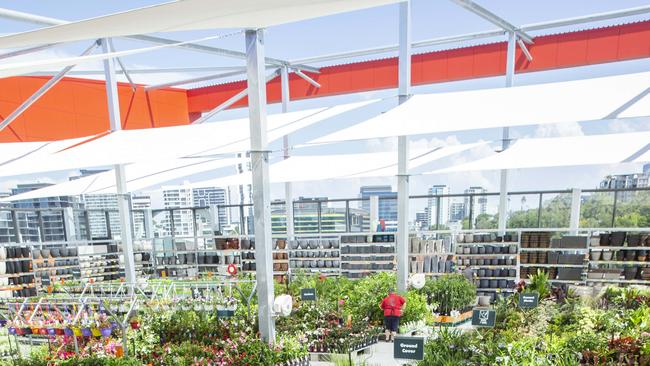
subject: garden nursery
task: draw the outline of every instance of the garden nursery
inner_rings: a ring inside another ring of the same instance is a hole
[[[382,311],[378,305],[396,283],[395,274],[379,273],[357,280],[299,273],[285,284],[276,283],[276,340],[270,345],[259,338],[257,327],[255,280],[234,277],[224,282],[208,279],[192,281],[157,280],[130,287],[120,283],[89,285],[71,282],[49,286],[50,294],[20,302],[5,304],[2,341],[3,365],[292,365],[306,365],[325,354],[333,364],[356,364],[349,355],[367,350],[384,340]],[[422,281],[417,275],[411,278],[399,330],[400,334],[424,340],[423,358],[412,363],[421,365],[650,365],[650,293],[647,289],[607,287],[598,290],[588,287],[553,286],[545,272],[540,271],[517,283],[513,293],[501,295],[489,309],[488,323],[477,326],[465,315],[479,309],[475,285],[461,274],[448,274]]]

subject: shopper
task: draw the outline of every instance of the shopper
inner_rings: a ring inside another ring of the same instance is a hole
[[[384,320],[386,341],[388,342],[393,341],[398,330],[402,307],[405,305],[406,301],[403,297],[397,294],[391,289],[386,297],[381,301],[380,307],[384,312]]]

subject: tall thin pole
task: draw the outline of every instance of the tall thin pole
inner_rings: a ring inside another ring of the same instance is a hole
[[[284,189],[285,187],[285,201],[286,223],[286,234],[288,240],[292,240],[294,236],[294,225],[292,186],[292,182],[285,182]],[[290,99],[289,76],[288,67],[285,66],[280,69],[282,98],[282,112],[287,113],[288,111]],[[289,135],[284,135],[283,140],[284,158],[285,160],[289,158]]]
[[[505,234],[507,219],[507,208],[508,204],[507,200],[508,180],[508,170],[501,170],[500,177],[499,215],[498,220],[498,229],[501,235]],[[506,68],[506,87],[512,87],[513,85],[515,71],[516,37],[515,32],[509,32],[508,35],[507,61]],[[502,149],[504,150],[508,148],[510,143],[509,132],[509,128],[504,126],[503,131]]]
[[[272,307],[274,299],[274,289],[272,263],[271,219],[270,210],[270,188],[267,137],[265,72],[264,53],[264,35],[262,29],[256,30],[247,30],[245,38],[247,58],[247,63],[251,151],[255,240],[256,276],[259,308],[258,312],[259,326],[262,338],[268,342],[275,342],[275,328],[272,313]]]
[[[130,210],[130,198],[127,191],[124,165],[119,164],[114,166],[116,182],[118,211],[120,220],[121,236],[122,248],[124,256],[125,274],[127,283],[136,283],[135,264],[133,249],[133,235]],[[111,131],[117,131],[121,130],[121,119],[119,105],[119,97],[117,87],[117,81],[115,73],[115,64],[113,58],[104,60],[107,100],[109,114],[110,126]],[[103,39],[102,44],[103,52],[107,53],[111,52],[110,44],[108,39]]]
[[[409,231],[408,224],[409,202],[409,183],[408,168],[409,142],[407,136],[398,136],[398,221],[396,249],[397,263],[397,288],[399,292],[406,292],[408,280],[408,258],[409,254],[408,249]],[[399,4],[399,103],[401,104],[407,101],[410,95],[411,73],[411,28],[410,24],[411,12],[411,6],[410,1],[405,1]]]

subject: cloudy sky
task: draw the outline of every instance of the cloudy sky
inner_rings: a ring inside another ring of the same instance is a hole
[[[290,60],[397,43],[397,9],[394,5],[274,27],[267,31],[267,56]],[[480,4],[517,25],[521,25],[644,5],[648,1],[636,0],[603,1],[583,0],[514,1],[494,0],[479,0]],[[448,1],[413,0],[413,41],[494,29],[494,26]],[[510,189],[514,191],[596,187],[601,178],[608,174],[641,171],[640,165],[628,165],[515,170],[511,172]],[[100,1],[65,0],[49,1],[26,0],[20,1],[1,0],[0,7],[66,20],[76,20],[152,4],[159,1],[128,0]],[[516,128],[510,131],[513,138],[568,136],[650,130],[650,123],[646,118],[632,121],[591,122]],[[151,53],[131,56],[123,59],[129,69],[216,66],[244,66],[243,61],[199,53],[167,49]],[[648,60],[621,63],[516,76],[514,84],[519,85],[648,71]],[[414,175],[411,180],[411,194],[425,194],[428,187],[434,184],[448,184],[454,193],[461,192],[470,185],[480,185],[491,191],[498,191],[498,172],[472,172],[440,175]],[[303,182],[294,184],[294,196],[356,197],[362,184],[396,184],[394,177],[340,181]],[[501,133],[498,129],[488,129],[475,132],[411,136],[412,147],[433,147],[449,144],[499,140]],[[397,139],[381,139],[297,149],[294,154],[313,154],[395,150]],[[295,110],[394,96],[395,90],[383,91],[295,102],[290,105]],[[504,78],[498,77],[413,88],[415,93],[428,93],[504,86]],[[61,182],[77,172],[60,172],[51,174],[17,177],[0,181],[0,190],[5,191],[21,182]],[[44,59],[78,55],[89,43],[85,41],[51,49],[40,53],[22,57],[23,60]],[[290,137],[293,144],[303,143],[338,127],[315,125]],[[424,166],[418,171],[425,171],[483,156],[491,151],[487,148]],[[200,74],[170,73],[154,75],[134,75],[135,82],[155,83],[182,79]],[[229,32],[233,30],[183,32],[162,35],[179,40],[189,40]],[[35,25],[0,19],[0,33],[11,33],[33,29]],[[243,37],[239,35],[204,43],[215,46],[243,50]],[[610,22],[556,29],[553,33],[645,19],[639,16]],[[245,116],[246,110],[232,110],[216,115],[214,122]],[[118,50],[143,47],[147,44],[116,38],[115,45]],[[185,178],[191,181],[197,181],[231,172],[222,171]],[[272,185],[273,198],[283,198],[283,185]],[[101,64],[78,65],[78,69],[101,70]],[[461,44],[435,48],[431,50],[479,43],[466,42]],[[269,106],[270,113],[279,113],[279,105]],[[480,43],[499,41],[503,39],[486,39]]]

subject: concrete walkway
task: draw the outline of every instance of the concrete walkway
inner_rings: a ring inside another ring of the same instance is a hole
[[[393,358],[393,343],[380,342],[370,347],[364,353],[352,358],[354,363],[366,366],[387,366],[410,365],[414,365],[414,362],[410,363],[406,361],[398,361]],[[332,362],[326,362],[312,361],[311,366],[330,366],[335,364]]]

